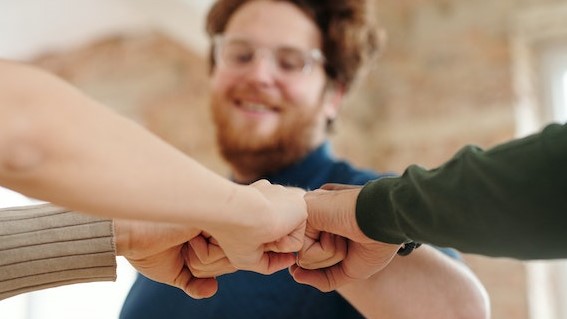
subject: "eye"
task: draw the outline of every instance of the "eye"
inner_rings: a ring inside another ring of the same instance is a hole
[[[304,54],[300,51],[296,49],[283,48],[276,51],[276,57],[279,68],[284,71],[289,72],[302,72],[306,64],[306,60]]]
[[[234,65],[244,65],[251,62],[254,58],[254,48],[250,45],[246,43],[242,42],[235,42],[231,43],[228,43],[223,47],[221,56],[224,61],[229,64]]]

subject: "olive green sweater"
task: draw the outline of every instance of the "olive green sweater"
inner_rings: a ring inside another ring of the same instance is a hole
[[[26,292],[75,283],[99,281],[113,281],[116,277],[116,262],[113,238],[112,221],[72,212],[49,204],[33,206],[0,209],[0,300]]]
[[[494,147],[486,152],[474,146],[466,146],[448,162],[434,170],[427,170],[417,166],[411,166],[399,177],[382,179],[366,184],[359,195],[356,212],[358,223],[364,233],[375,240],[392,243],[402,243],[410,240],[455,248],[464,252],[523,259],[558,258],[567,257],[567,125],[551,124],[540,133]]]

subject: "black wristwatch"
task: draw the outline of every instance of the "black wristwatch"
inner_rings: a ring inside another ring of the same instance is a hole
[[[419,248],[421,245],[421,243],[417,243],[412,241],[413,242],[404,243],[400,249],[398,250],[397,254],[401,256],[406,256],[410,254],[413,250]]]

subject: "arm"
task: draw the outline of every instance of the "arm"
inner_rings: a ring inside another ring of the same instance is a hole
[[[203,167],[132,121],[118,115],[52,75],[30,67],[0,61],[0,173],[0,184],[33,197],[108,217],[117,217],[184,222],[193,222],[207,215],[227,214],[227,204],[246,205],[241,202],[232,200],[232,196],[238,200],[246,197],[253,202],[255,194],[226,180]]]
[[[490,317],[489,299],[484,287],[469,269],[464,265],[452,259],[433,248],[428,246],[424,246],[404,257],[396,256],[385,269],[364,280],[357,281],[341,287],[336,290],[367,318],[409,318],[427,318],[444,319],[465,318],[470,319],[474,318],[481,319]]]
[[[415,240],[477,252],[516,257],[551,257],[566,256],[562,247],[567,219],[563,217],[567,202],[564,196],[567,180],[566,168],[567,156],[567,126],[551,125],[540,134],[502,145],[486,152],[468,147],[451,161],[436,170],[428,171],[415,167],[409,168],[402,177],[382,179],[369,183],[362,189],[350,189],[310,192],[305,196],[308,206],[310,226],[318,230],[337,234],[350,239],[348,253],[344,260],[328,268],[310,270],[292,266],[290,271],[297,281],[312,285],[322,290],[331,290],[343,286],[342,293],[361,310],[370,308],[372,301],[357,293],[358,289],[346,286],[359,280],[357,285],[368,285],[365,290],[382,286],[375,284],[380,276],[379,270],[388,271],[393,265],[387,266],[400,243]],[[364,254],[355,254],[351,247],[367,247]],[[482,307],[487,308],[487,303],[476,297]],[[544,235],[532,233],[544,229]]]
[[[284,237],[277,248],[282,252],[297,251],[301,246],[301,236],[305,223],[306,213],[302,193],[260,181],[249,187],[235,184],[206,169],[198,163],[159,139],[132,121],[120,116],[53,76],[31,67],[0,60],[0,184],[30,196],[80,211],[102,216],[180,222],[208,232],[217,239],[231,261],[242,268],[266,271],[270,263],[269,255],[263,253],[265,245]],[[293,256],[288,255],[285,266],[293,261]]]
[[[312,285],[321,290],[326,291],[335,289],[367,318],[489,318],[489,305],[485,290],[473,274],[462,264],[431,247],[425,246],[418,249],[407,256],[392,256],[398,249],[398,245],[389,245],[373,241],[362,233],[356,224],[354,213],[357,195],[360,191],[361,187],[347,188],[342,190],[310,192],[306,196],[309,212],[308,230],[312,228],[345,236],[347,245],[346,256],[338,264],[328,267],[326,262],[327,256],[323,255],[323,268],[319,270],[320,252],[312,253],[308,246],[297,262],[302,268],[292,266],[291,271],[294,278],[299,282]],[[323,244],[321,240],[323,249],[329,252],[338,251],[332,246],[339,246],[330,242]],[[324,185],[328,190],[331,185]],[[333,189],[341,189],[335,185]]]
[[[374,181],[365,186],[359,196],[356,208],[358,224],[366,235],[376,240],[391,243],[399,243],[409,240],[413,240],[437,245],[454,247],[464,252],[477,253],[492,256],[504,256],[524,259],[559,258],[567,256],[563,246],[566,238],[567,218],[565,214],[567,207],[567,125],[554,124],[545,128],[542,133],[503,144],[487,151],[483,151],[473,147],[466,147],[451,160],[437,169],[428,171],[416,166],[409,167],[402,177]]]
[[[110,220],[81,214],[48,204],[30,206],[1,209],[0,215],[0,300],[23,293],[63,285],[100,281],[113,281],[116,277],[116,255],[122,255],[137,269],[144,275],[157,281],[178,287],[191,296],[198,298],[211,296],[217,290],[216,279],[195,279],[185,266],[184,257],[184,243],[198,234],[198,230],[171,224],[118,220],[114,223]]]

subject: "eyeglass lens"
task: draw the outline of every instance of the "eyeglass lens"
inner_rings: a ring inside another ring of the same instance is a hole
[[[219,58],[230,67],[244,67],[252,63],[263,53],[266,52],[278,68],[280,70],[287,73],[296,73],[303,72],[309,66],[310,62],[308,56],[300,50],[295,48],[285,47],[278,48],[274,50],[259,48],[246,41],[240,40],[229,40],[223,42],[220,47]]]

